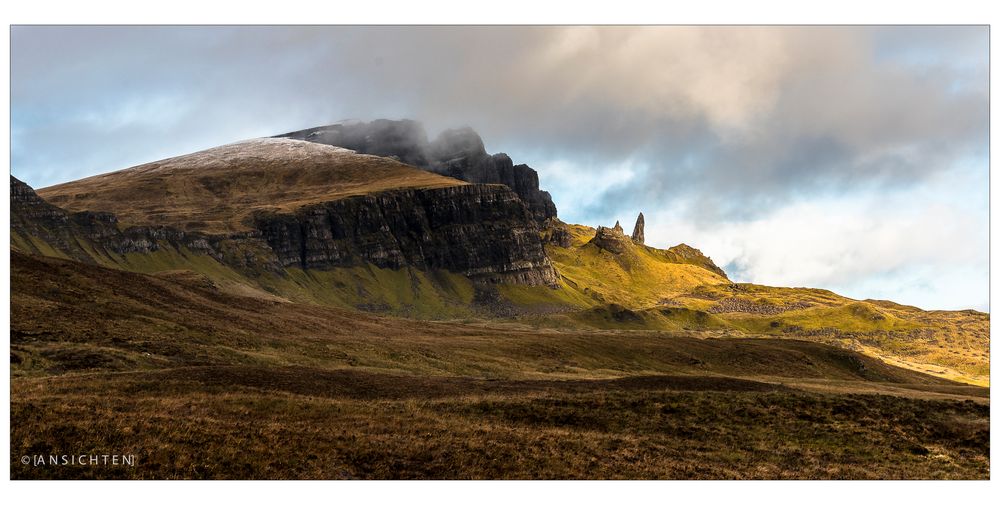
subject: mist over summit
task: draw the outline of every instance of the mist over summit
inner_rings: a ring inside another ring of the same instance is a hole
[[[487,184],[503,184],[514,190],[528,206],[539,221],[557,216],[557,211],[549,192],[540,190],[537,172],[526,164],[514,165],[510,157],[504,153],[488,154],[478,133],[468,127],[444,130],[433,141],[429,141],[421,123],[413,120],[395,120],[380,119],[369,122],[355,121],[306,129],[279,136],[344,147],[362,153],[390,157],[421,168],[472,183]]]

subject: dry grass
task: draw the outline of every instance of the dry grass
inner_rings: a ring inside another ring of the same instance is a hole
[[[82,452],[136,454],[136,467],[34,467],[12,464],[12,478],[268,478],[397,479],[430,478],[747,479],[860,478],[867,479],[988,478],[988,407],[970,402],[912,400],[879,395],[835,395],[785,391],[677,391],[659,388],[607,388],[605,383],[577,390],[559,388],[511,393],[467,392],[458,388],[402,398],[385,392],[411,388],[408,378],[378,378],[379,389],[356,396],[328,391],[288,393],[285,375],[274,384],[263,377],[248,384],[203,382],[199,376],[188,379],[104,376],[40,379],[15,382],[12,406],[12,451],[13,455]],[[359,391],[350,381],[342,386]]]
[[[226,294],[200,277],[181,274],[152,276],[12,253],[12,362],[12,454],[114,453],[138,455],[136,467],[12,466],[12,478],[930,478],[988,478],[988,391],[885,365],[860,354],[810,342],[766,339],[713,339],[694,333],[541,330],[489,321],[425,322]]]
[[[393,189],[450,187],[467,183],[418,169],[387,158],[358,154],[341,148],[297,140],[267,138],[240,142],[37,190],[40,196],[55,205],[71,211],[92,210],[114,212],[123,225],[169,225],[185,230],[195,230],[207,233],[224,233],[247,230],[246,217],[256,210],[290,211],[306,205]]]
[[[11,369],[15,376],[72,372],[89,369],[110,370],[155,369],[202,365],[293,365],[331,369],[355,368],[373,371],[402,371],[412,375],[445,375],[511,379],[568,378],[604,378],[659,374],[801,377],[905,383],[950,384],[929,376],[892,367],[859,354],[814,343],[793,340],[716,338],[690,332],[557,331],[499,326],[491,322],[431,322],[385,317],[348,310],[243,297],[225,293],[198,278],[180,275],[150,276],[56,259],[27,256],[12,252],[11,350],[18,361]]]

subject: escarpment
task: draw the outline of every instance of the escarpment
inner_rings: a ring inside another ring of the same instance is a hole
[[[389,191],[371,195],[359,196],[303,207],[292,213],[260,212],[254,215],[254,223],[283,266],[310,269],[357,265],[367,262],[383,268],[399,268],[410,266],[422,269],[444,269],[464,274],[475,280],[531,285],[558,285],[557,276],[544,251],[538,229],[525,206],[510,189],[499,185],[468,185],[443,188]]]
[[[53,256],[60,256],[91,264],[101,263],[106,259],[117,259],[129,254],[147,254],[169,248],[208,256],[217,261],[243,271],[279,271],[281,267],[256,232],[248,232],[218,235],[186,231],[170,226],[121,226],[115,213],[96,211],[69,212],[45,201],[27,184],[11,176],[11,245],[25,252]]]
[[[12,178],[12,232],[12,245],[27,252],[67,257],[92,263],[130,264],[129,253],[175,252],[175,256],[205,255],[251,279],[265,272],[287,275],[286,268],[318,270],[367,265],[395,269],[447,270],[483,282],[557,287],[559,279],[543,248],[538,224],[528,207],[511,188],[497,184],[468,184],[375,156],[359,155],[340,148],[287,139],[269,139],[237,143],[42,190],[72,208],[72,212],[49,203],[24,183]]]
[[[426,133],[420,123],[410,120],[397,121],[381,119],[370,122],[348,122],[287,133],[277,137],[302,140],[352,149],[359,153],[390,157],[423,169],[467,182],[478,184],[502,184],[512,189],[528,207],[533,217],[540,223],[557,215],[557,210],[548,192],[540,190],[537,172],[526,164],[515,164],[506,153],[488,154],[480,136],[470,128],[451,129],[443,132],[433,141],[429,142]]]

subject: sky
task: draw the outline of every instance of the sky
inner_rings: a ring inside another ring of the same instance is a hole
[[[809,27],[695,26],[623,27],[232,27],[76,27],[14,26],[11,30],[11,170],[14,175],[37,188],[236,141],[354,119],[407,118],[422,121],[431,136],[446,128],[470,126],[481,134],[489,152],[504,152],[538,170],[542,189],[550,190],[562,221],[598,226],[620,221],[629,232],[639,211],[645,214],[647,244],[663,248],[685,242],[712,257],[737,282],[826,288],[856,299],[889,299],[927,309],[989,309],[988,212],[988,28],[984,26]]]

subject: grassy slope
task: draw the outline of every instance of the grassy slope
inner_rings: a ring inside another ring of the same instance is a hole
[[[208,233],[223,233],[246,230],[244,219],[256,210],[290,211],[305,205],[391,189],[448,187],[467,183],[418,169],[387,158],[357,154],[352,151],[315,143],[285,139],[254,139],[36,190],[40,197],[69,211],[93,210],[114,212],[123,226],[140,225],[171,225],[184,230],[196,230]]]
[[[478,314],[471,306],[474,293],[472,282],[466,276],[446,271],[423,271],[410,268],[395,270],[368,265],[346,268],[304,271],[298,268],[290,268],[281,274],[262,272],[249,276],[217,261],[211,257],[182,248],[178,249],[161,240],[158,250],[150,253],[108,254],[98,251],[85,239],[78,239],[79,245],[97,265],[139,273],[187,272],[205,277],[224,292],[262,298],[361,309],[402,316],[432,319],[471,317]],[[65,255],[35,237],[23,237],[12,229],[11,236],[12,251],[39,253],[45,256],[66,259]]]
[[[514,304],[526,307],[549,303],[576,310],[598,308],[608,304],[617,304],[632,308],[654,306],[666,299],[683,294],[699,286],[730,283],[725,277],[706,268],[712,262],[695,250],[683,245],[667,250],[636,246],[623,254],[616,255],[588,243],[595,233],[595,229],[579,225],[566,225],[571,237],[570,247],[563,248],[550,243],[546,245],[546,252],[560,273],[562,280],[561,290],[507,286],[501,287],[501,293]]]
[[[526,317],[527,322],[545,327],[584,327],[605,329],[692,330],[723,336],[765,335],[770,337],[808,339],[848,348],[909,368],[972,384],[989,385],[989,315],[973,311],[928,311],[884,301],[850,299],[822,289],[773,287],[749,284],[735,284],[712,271],[714,266],[699,253],[683,245],[664,251],[638,245],[618,256],[588,243],[596,230],[585,226],[567,225],[572,239],[568,248],[547,244],[547,251],[564,280],[563,304],[577,309],[566,313]],[[548,296],[544,291],[523,289],[507,291],[513,300],[524,299],[524,303],[538,303]],[[521,292],[528,291],[534,296],[528,297]]]
[[[561,290],[542,287],[498,286],[500,298],[529,324],[544,327],[682,331],[701,331],[716,336],[764,335],[781,338],[802,338],[860,351],[897,365],[972,384],[989,385],[988,314],[971,311],[927,311],[883,301],[856,301],[822,289],[768,287],[748,284],[734,284],[701,264],[709,260],[682,247],[664,251],[638,245],[623,255],[614,255],[587,243],[594,231],[590,228],[570,224],[572,243],[568,249],[548,244],[547,251],[561,275]],[[425,319],[484,317],[488,315],[472,304],[475,288],[467,278],[450,272],[382,269],[370,266],[306,272],[291,268],[284,276],[266,272],[250,278],[208,257],[165,245],[153,254],[131,254],[124,257],[101,255],[86,243],[80,243],[100,265],[145,273],[186,270],[206,276],[220,288],[232,293],[351,308]],[[59,257],[58,252],[35,238],[12,233],[12,248]]]
[[[235,296],[190,273],[168,272],[153,276],[13,253],[11,275],[12,453],[45,454],[73,451],[138,454],[137,467],[34,467],[12,464],[12,478],[136,477],[327,478],[986,478],[988,474],[988,390],[960,385],[886,365],[857,353],[805,341],[754,339],[710,339],[651,332],[537,330],[510,323],[465,324],[397,319],[328,307]]]
[[[948,384],[932,377],[890,367],[853,353],[803,341],[746,339],[703,339],[680,333],[565,331],[542,331],[514,324],[435,322],[391,318],[344,309],[240,296],[224,292],[206,278],[189,273],[169,272],[151,276],[67,261],[12,253],[12,352],[25,356],[13,375],[77,370],[96,358],[96,368],[112,370],[182,365],[283,364],[337,369],[346,368],[438,375],[473,375],[504,378],[577,377],[589,378],[661,373],[684,373],[873,380],[907,383]],[[115,360],[98,358],[104,351]],[[66,356],[48,351],[66,349]]]
[[[587,243],[595,230],[570,224],[572,243],[567,249],[547,243],[547,251],[561,275],[561,290],[544,287],[498,286],[501,301],[531,325],[546,327],[681,331],[703,331],[715,336],[765,335],[782,338],[802,338],[857,350],[904,367],[977,385],[989,385],[988,314],[971,311],[927,311],[883,301],[856,301],[825,290],[734,284],[712,270],[710,260],[683,245],[665,251],[637,245],[623,255],[615,255]],[[424,319],[484,317],[488,314],[472,303],[476,289],[467,278],[450,272],[382,269],[371,266],[305,272],[291,268],[284,275],[262,272],[252,278],[228,268],[211,258],[164,244],[156,253],[106,257],[83,240],[79,245],[100,265],[145,273],[185,270],[204,275],[222,289],[231,293],[365,310]],[[58,257],[63,256],[44,242],[12,232],[11,248]]]

